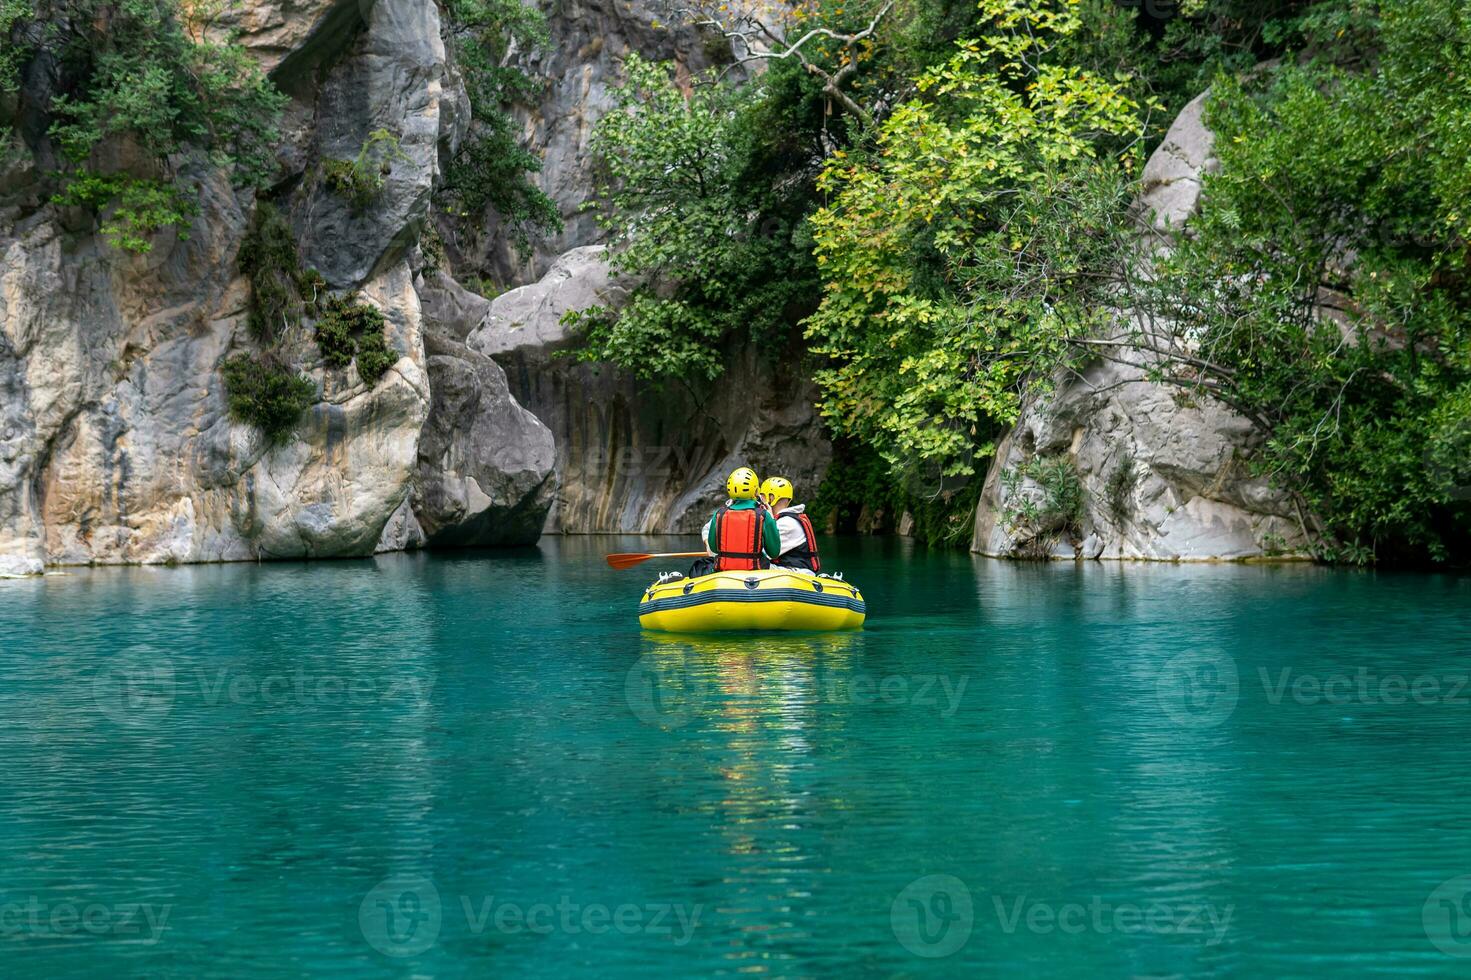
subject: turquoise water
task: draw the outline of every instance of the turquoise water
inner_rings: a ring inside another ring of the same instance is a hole
[[[1471,964],[1471,686],[1471,579],[1311,568],[1017,565],[912,549],[900,541],[840,542],[829,559],[863,587],[871,608],[868,628],[856,635],[671,639],[640,633],[632,609],[648,573],[607,571],[601,553],[683,542],[595,537],[548,541],[528,552],[290,565],[88,570],[0,586],[0,974],[31,977],[621,977],[639,975],[1158,977],[1172,976],[1467,975]]]

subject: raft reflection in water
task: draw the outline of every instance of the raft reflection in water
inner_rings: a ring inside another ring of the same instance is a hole
[[[679,728],[696,721],[718,719],[724,724],[761,717],[782,724],[822,703],[847,700],[848,688],[867,688],[871,678],[859,670],[863,638],[860,633],[840,632],[824,634],[779,634],[755,641],[739,636],[643,634],[642,655],[625,676],[625,697],[630,708],[641,721],[662,728]]]

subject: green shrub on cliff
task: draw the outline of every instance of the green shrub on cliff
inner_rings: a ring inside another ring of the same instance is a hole
[[[381,324],[376,332],[365,333],[359,341],[356,361],[359,374],[365,383],[372,388],[382,377],[399,359],[398,353],[389,347]]]
[[[506,107],[510,102],[530,97],[537,89],[532,79],[510,58],[513,50],[525,52],[545,46],[549,42],[544,14],[519,0],[448,0],[445,6],[451,44],[464,79],[472,111],[472,127],[447,166],[444,181],[436,196],[442,209],[455,217],[470,219],[473,229],[487,208],[494,211],[523,245],[533,231],[559,231],[563,225],[556,203],[529,178],[541,169],[541,160],[520,143],[516,127]]]
[[[316,395],[315,385],[307,378],[296,373],[270,356],[239,354],[225,361],[221,370],[226,389],[229,414],[237,421],[254,426],[273,443],[284,442]]]
[[[251,225],[242,241],[238,256],[241,272],[250,279],[251,297],[248,322],[252,334],[257,340],[270,344],[283,332],[299,323],[303,312],[314,312],[317,299],[325,288],[325,283],[315,271],[302,269],[296,242],[290,225],[285,216],[270,202],[260,201]]]
[[[166,181],[136,178],[123,174],[100,175],[83,171],[67,181],[62,190],[52,198],[59,205],[88,207],[102,216],[99,229],[109,243],[131,252],[142,253],[151,250],[153,234],[166,227],[176,227],[180,239],[188,239],[187,229],[198,212],[197,202],[188,192]]]
[[[57,93],[41,110],[49,124],[47,135],[59,152],[63,167],[51,175],[58,203],[90,207],[103,217],[103,234],[117,246],[133,252],[148,252],[152,234],[162,227],[187,227],[196,210],[197,191],[178,177],[179,156],[197,152],[241,185],[257,183],[272,170],[276,119],[285,101],[240,45],[208,39],[204,27],[207,9],[170,0],[35,0],[32,6],[15,0],[0,0],[0,30],[7,37],[0,60],[0,87],[14,89],[18,70],[32,59],[44,56],[56,74]],[[99,148],[137,150],[127,167],[99,168]],[[14,47],[9,39],[25,24],[35,43],[29,48]]]
[[[999,515],[1011,534],[1026,537],[1033,552],[1044,553],[1062,536],[1075,536],[1080,532],[1085,511],[1085,492],[1075,465],[1068,456],[1034,457],[1000,474],[1006,498]]]
[[[20,23],[31,18],[34,14],[31,0],[0,0],[0,93],[17,90],[19,68],[28,53],[27,47],[12,38],[13,29]]]
[[[382,312],[370,304],[357,302],[351,297],[334,297],[325,301],[315,327],[316,341],[326,363],[333,368],[345,368],[356,359],[359,375],[371,388],[398,359],[398,354],[388,346],[385,335],[386,320]]]
[[[329,188],[346,199],[358,210],[363,210],[373,202],[382,191],[394,162],[405,158],[398,137],[386,129],[381,128],[372,132],[364,142],[357,155],[353,160],[327,159],[322,162],[323,179]]]

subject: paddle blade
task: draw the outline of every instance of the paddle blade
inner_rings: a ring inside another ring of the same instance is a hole
[[[606,560],[609,566],[616,569],[621,569],[631,567],[653,558],[696,558],[705,556],[706,552],[684,552],[680,553],[624,553],[607,555]]]
[[[646,553],[621,553],[606,555],[606,561],[610,567],[616,569],[625,569],[635,566],[656,556]]]

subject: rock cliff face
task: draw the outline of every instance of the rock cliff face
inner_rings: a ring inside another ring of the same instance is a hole
[[[484,320],[469,334],[468,346],[495,358],[506,368],[514,395],[550,427],[555,437],[560,488],[547,528],[567,532],[696,532],[725,495],[724,481],[731,468],[749,464],[761,471],[786,474],[805,494],[814,491],[833,455],[813,407],[817,395],[810,382],[751,349],[730,351],[726,376],[702,391],[677,386],[654,391],[609,366],[582,364],[563,356],[571,341],[560,319],[566,311],[596,305],[617,306],[627,294],[609,274],[602,246],[588,246],[565,253],[539,282],[505,293],[491,302]]]
[[[697,31],[661,29],[650,4],[573,0],[549,11],[553,45],[528,63],[549,82],[537,105],[518,110],[530,146],[544,158],[543,184],[569,220],[563,236],[521,256],[491,227],[484,238],[507,279],[527,283],[488,301],[426,266],[418,247],[442,163],[466,134],[470,111],[434,5],[424,0],[252,0],[232,7],[221,28],[235,30],[290,97],[279,152],[283,176],[267,195],[293,227],[304,266],[318,270],[335,294],[353,293],[382,312],[396,362],[375,384],[323,362],[307,325],[286,329],[279,352],[313,381],[318,396],[287,440],[277,445],[228,416],[220,368],[227,358],[257,346],[246,327],[250,291],[237,258],[258,201],[198,164],[186,175],[200,186],[200,213],[186,237],[163,232],[148,255],[129,255],[103,243],[90,216],[47,203],[28,152],[0,157],[0,574],[33,573],[49,563],[176,562],[363,555],[394,548],[528,544],[544,530],[682,532],[695,530],[723,495],[724,473],[741,463],[790,476],[805,494],[815,489],[833,454],[812,407],[816,393],[787,358],[732,348],[723,380],[705,390],[640,385],[620,371],[563,357],[573,343],[560,319],[567,310],[623,302],[592,228],[578,210],[593,185],[586,140],[629,49],[698,69],[723,54]],[[1099,364],[1027,410],[991,468],[977,513],[973,549],[989,554],[1176,559],[1238,558],[1300,549],[1303,537],[1287,500],[1244,472],[1251,428],[1218,404],[1185,404],[1120,365]],[[1149,165],[1141,205],[1165,231],[1177,231],[1194,211],[1212,146],[1198,100],[1186,109]],[[1082,527],[1056,540],[1022,533],[1006,519],[1014,495],[1041,492],[1029,478],[1002,479],[1034,459],[1065,458],[1082,481]],[[322,161],[352,159],[379,130],[396,142],[381,190],[367,206],[355,206],[325,184]]]
[[[436,6],[421,0],[262,1],[237,8],[235,25],[290,98],[280,155],[286,175],[275,196],[295,228],[305,266],[318,269],[334,290],[352,290],[386,315],[385,339],[399,359],[375,385],[364,384],[354,369],[327,369],[303,327],[280,337],[281,352],[314,380],[319,396],[285,444],[273,445],[227,416],[219,368],[226,357],[251,347],[245,324],[248,292],[236,256],[256,202],[201,171],[201,212],[186,238],[164,234],[146,256],[132,256],[104,244],[90,225],[40,199],[28,158],[8,167],[0,226],[0,407],[0,572],[34,572],[45,563],[201,561],[371,554],[380,545],[512,543],[534,540],[549,500],[551,446],[546,431],[514,403],[496,366],[467,352],[426,347],[415,244],[438,173],[440,150],[460,138],[467,122],[465,100],[448,63]],[[391,131],[399,143],[382,192],[368,208],[354,209],[317,179],[322,158],[352,158],[371,132]]]
[[[553,43],[543,50],[530,52],[521,60],[528,73],[540,82],[541,90],[535,103],[518,107],[512,112],[528,145],[537,149],[544,166],[536,181],[558,205],[565,224],[562,233],[536,243],[523,254],[510,236],[496,234],[493,225],[487,238],[490,264],[499,281],[524,284],[540,279],[564,251],[603,240],[591,216],[580,207],[591,196],[595,181],[589,143],[593,124],[614,105],[610,90],[619,80],[619,65],[629,52],[637,52],[653,60],[668,60],[693,73],[729,57],[729,43],[691,27],[667,23],[669,6],[661,19],[659,0],[562,0],[556,3],[541,2]]]
[[[597,233],[579,209],[593,185],[586,142],[628,50],[698,69],[721,54],[693,29],[666,30],[649,3],[577,0],[550,9],[551,47],[527,57],[528,68],[548,81],[538,104],[517,110],[530,147],[546,161],[541,180],[569,222],[563,236],[521,256],[493,226],[482,236],[505,279],[532,283],[489,302],[425,266],[418,247],[442,164],[466,133],[471,113],[434,4],[425,0],[253,0],[229,6],[217,26],[238,36],[291,100],[282,121],[281,178],[265,195],[288,218],[305,268],[316,269],[336,295],[351,293],[382,311],[396,362],[376,384],[324,364],[308,326],[288,328],[275,342],[279,354],[312,380],[318,397],[286,441],[274,445],[228,415],[220,369],[226,358],[259,347],[246,328],[250,288],[237,257],[258,203],[203,166],[188,175],[201,185],[201,211],[186,237],[163,233],[146,256],[133,256],[103,243],[90,216],[47,203],[29,152],[0,161],[0,575],[35,573],[47,564],[204,561],[364,555],[399,548],[533,543],[544,526],[574,531],[691,529],[720,497],[724,470],[748,459],[782,469],[814,488],[831,453],[810,408],[810,389],[749,352],[732,351],[728,380],[717,391],[647,393],[617,372],[552,356],[569,344],[558,318],[566,309],[620,298],[597,249],[582,249]],[[367,206],[356,206],[326,185],[323,160],[351,160],[379,130],[395,141],[382,189]]]
[[[976,518],[972,550],[988,555],[1179,560],[1225,560],[1300,553],[1307,544],[1289,498],[1249,475],[1243,461],[1255,438],[1251,424],[1216,402],[1186,400],[1167,388],[1146,381],[1141,370],[1109,362],[1096,364],[1077,377],[1061,380],[1050,397],[1027,408],[1013,432],[1002,443],[986,479]],[[1213,136],[1203,123],[1204,94],[1185,108],[1147,164],[1139,206],[1163,233],[1179,233],[1198,208],[1202,175],[1212,166]],[[1083,507],[1081,525],[1060,535],[1011,518],[1019,510],[1014,495],[1040,500],[1047,490],[1024,472],[1030,460],[1065,459],[1080,479]]]

